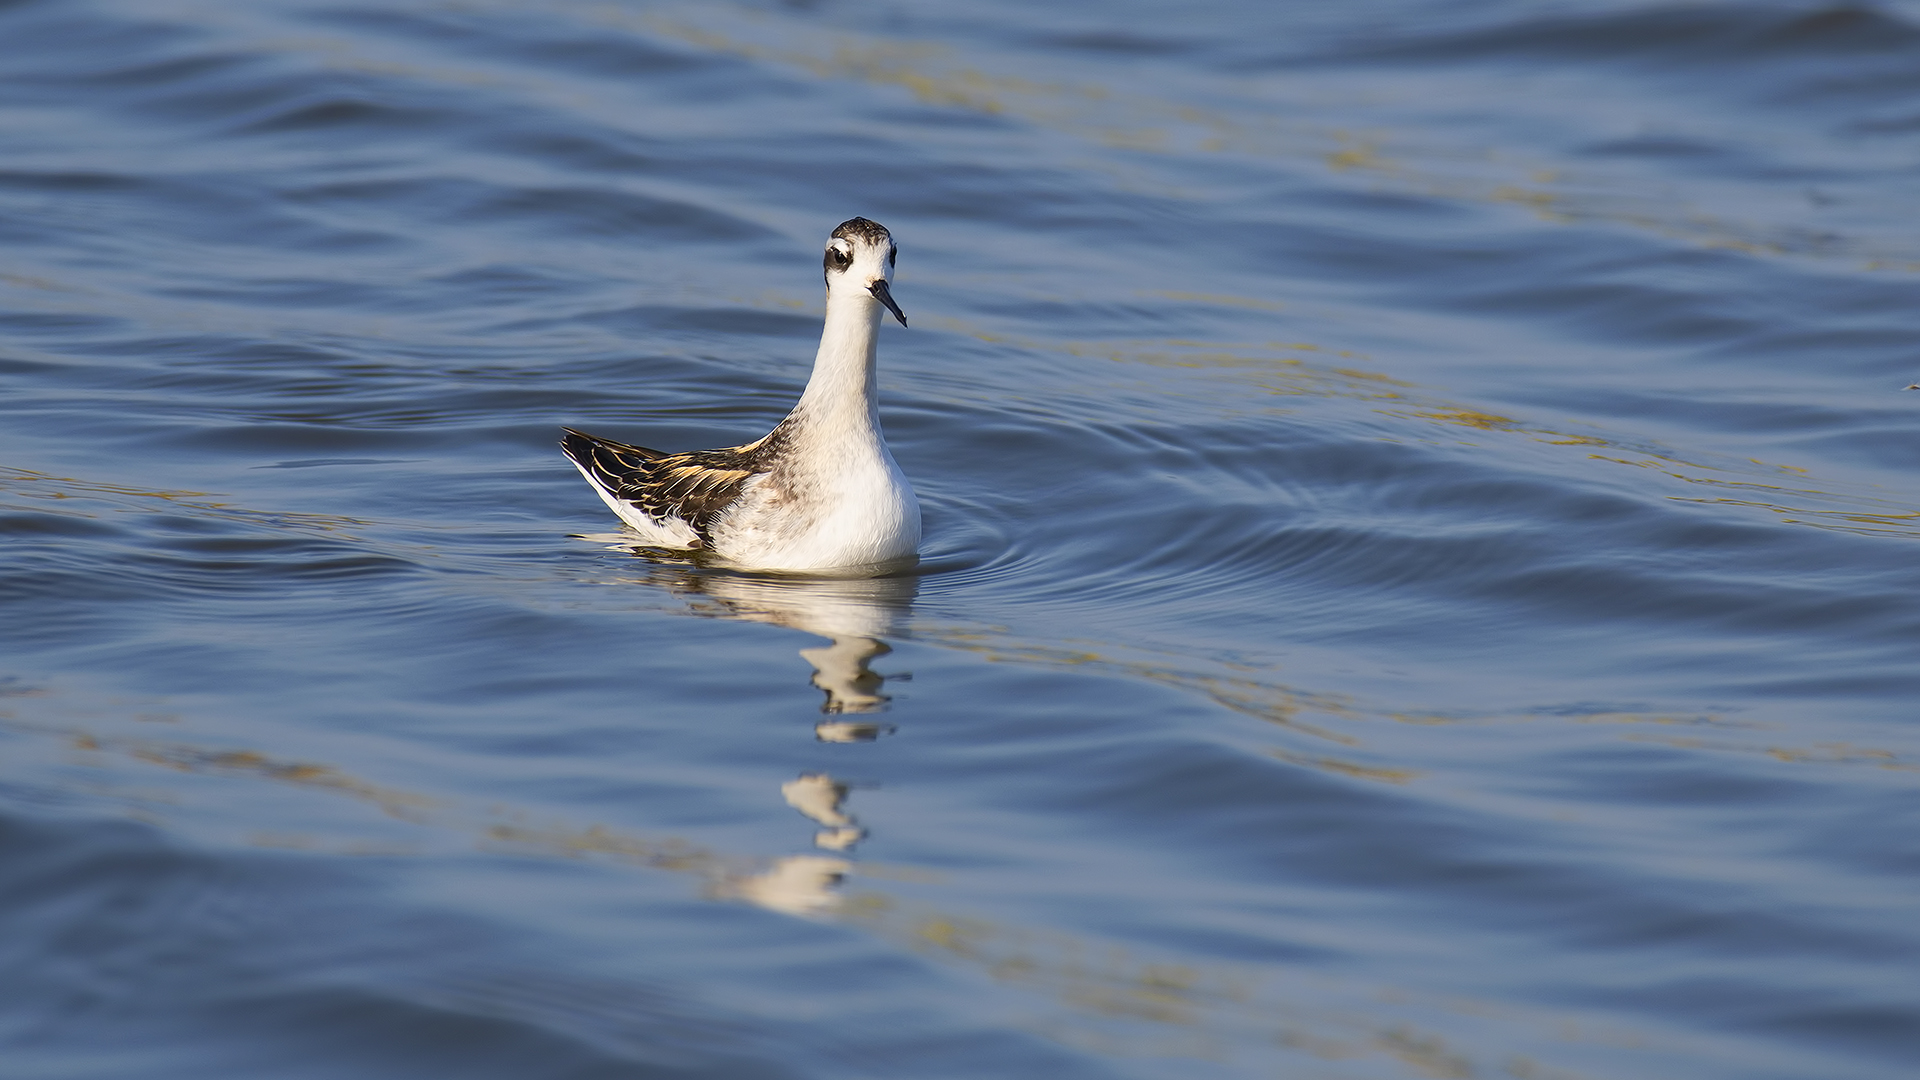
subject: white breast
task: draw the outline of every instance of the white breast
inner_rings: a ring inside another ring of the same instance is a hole
[[[904,558],[916,552],[922,534],[919,507],[911,488],[882,443],[851,454],[837,454],[826,460],[793,460],[748,482],[737,505],[710,528],[711,550],[718,558],[745,566],[773,570],[810,571],[882,563]]]

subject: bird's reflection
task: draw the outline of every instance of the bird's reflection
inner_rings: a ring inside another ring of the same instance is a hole
[[[869,664],[875,658],[892,651],[890,647],[878,639],[869,637],[835,637],[830,646],[800,650],[800,655],[815,668],[812,684],[826,693],[826,700],[820,711],[831,714],[875,712],[881,710],[891,699],[878,692],[885,678],[871,671]]]
[[[788,804],[824,827],[815,836],[815,846],[836,851],[847,851],[865,835],[865,830],[840,809],[848,793],[848,786],[824,773],[808,773],[783,785],[781,791]]]
[[[838,908],[842,899],[837,889],[853,866],[848,860],[821,855],[794,855],[776,859],[769,868],[760,873],[733,877],[722,883],[716,895],[740,899],[768,909],[790,915],[817,916],[830,914]]]
[[[888,708],[891,698],[882,691],[886,680],[908,678],[905,674],[882,675],[871,670],[871,662],[893,651],[881,637],[903,629],[918,588],[917,578],[906,575],[860,578],[771,577],[712,571],[636,547],[625,533],[582,537],[633,553],[641,572],[622,576],[624,581],[666,589],[703,614],[790,627],[829,639],[829,644],[798,650],[813,669],[811,685],[825,694],[813,735],[823,743],[865,743],[892,732],[893,727],[870,717]],[[785,803],[818,825],[813,845],[837,854],[786,855],[757,873],[730,876],[720,887],[720,893],[788,914],[817,915],[831,913],[841,901],[837,888],[854,866],[846,857],[868,832],[845,807],[851,786],[825,772],[806,772],[780,786]]]

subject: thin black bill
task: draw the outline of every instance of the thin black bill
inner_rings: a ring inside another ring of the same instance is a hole
[[[903,327],[907,327],[907,320],[903,313],[891,296],[888,282],[884,279],[880,279],[873,282],[869,287],[871,294],[890,311]]]

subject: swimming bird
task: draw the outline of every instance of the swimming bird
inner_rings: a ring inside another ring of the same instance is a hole
[[[891,312],[904,328],[907,320],[889,290],[898,250],[887,228],[857,216],[834,229],[822,259],[827,292],[825,323],[811,378],[794,409],[763,438],[736,447],[671,454],[567,429],[561,447],[601,498],[652,547],[704,551],[719,562],[745,569],[800,572],[832,571],[894,564],[915,555],[922,534],[918,501],[882,437],[876,402],[876,340],[884,312]]]

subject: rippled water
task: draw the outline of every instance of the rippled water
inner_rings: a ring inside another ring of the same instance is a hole
[[[0,7],[0,627],[0,1039],[8,1077],[1132,1077],[1897,1078],[1918,1063],[1920,496],[1920,345],[1920,7],[1907,3],[830,4],[26,0]],[[819,245],[854,213],[883,221],[902,244],[896,292],[915,328],[882,330],[882,419],[928,516],[918,575],[813,583],[721,573],[634,550],[555,446],[561,423],[676,450],[759,436],[797,396],[819,331]]]

